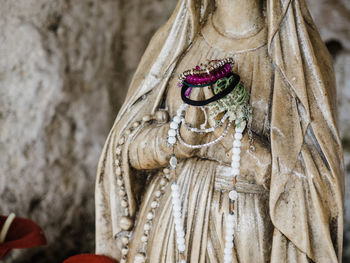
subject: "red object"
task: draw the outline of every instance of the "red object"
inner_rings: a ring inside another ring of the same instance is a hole
[[[110,258],[106,256],[101,255],[87,254],[83,254],[79,255],[73,256],[65,260],[63,263],[117,263],[117,262]]]
[[[46,239],[43,232],[39,226],[29,219],[21,218],[16,217],[12,223],[6,236],[5,242],[0,244],[0,259],[2,259],[10,250],[15,249],[21,249],[34,247],[47,244]],[[0,216],[0,230],[1,230],[8,216]]]

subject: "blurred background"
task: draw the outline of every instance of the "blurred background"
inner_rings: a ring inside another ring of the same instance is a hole
[[[73,254],[94,252],[94,187],[97,162],[107,135],[125,95],[132,76],[151,37],[157,28],[166,21],[178,0],[0,0],[0,198],[1,202],[0,213],[4,215],[14,212],[19,216],[31,218],[42,227],[48,239],[48,246],[13,253],[3,261],[7,263],[42,262],[59,262]],[[347,174],[346,182],[350,187],[350,131],[350,81],[350,0],[308,0],[310,11],[334,59],[338,86],[339,126],[344,145]],[[350,262],[350,196],[347,192],[344,244],[344,262]]]

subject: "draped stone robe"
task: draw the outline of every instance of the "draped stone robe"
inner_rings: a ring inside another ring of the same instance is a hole
[[[284,20],[283,26],[278,19],[282,16],[270,16],[281,28],[286,27],[290,33],[295,23],[299,25],[293,33],[284,34],[273,21],[268,26],[266,41],[261,42],[260,35],[245,43],[234,45],[223,39],[215,44],[214,32],[205,26],[181,59],[177,58],[174,70],[163,71],[169,79],[164,86],[141,92],[130,89],[127,99],[107,140],[100,162],[96,188],[96,198],[97,252],[109,255],[119,260],[121,256],[120,237],[123,233],[119,225],[124,210],[120,207],[121,200],[116,193],[118,189],[114,164],[116,145],[125,131],[145,114],[155,112],[164,96],[170,115],[174,114],[180,102],[175,82],[170,76],[175,70],[182,71],[207,58],[216,58],[232,54],[236,62],[234,70],[239,74],[250,92],[253,109],[253,131],[268,142],[271,159],[271,174],[246,174],[240,180],[241,188],[237,205],[236,245],[233,251],[237,262],[341,262],[343,203],[343,168],[341,147],[334,120],[334,78],[329,55],[314,28],[302,1],[269,1],[270,14],[283,14]],[[166,166],[171,152],[165,145],[168,124],[153,123],[141,127],[127,139],[123,147],[122,177],[124,178],[129,202],[128,212],[135,221],[128,253],[128,261],[132,263],[136,252],[146,250],[148,262],[176,262],[177,257],[173,223],[171,213],[170,190],[169,185],[165,188],[154,217],[147,246],[141,249],[140,242],[146,215],[162,176],[162,168]],[[199,156],[182,160],[178,168],[178,176],[185,215],[187,256],[188,262],[221,262],[225,227],[224,216],[227,212],[227,160],[225,147],[217,145],[201,152]],[[140,75],[151,63],[149,59],[160,51],[155,48],[164,44],[162,32],[171,32],[178,19],[185,19],[177,14],[186,11],[185,1],[180,1],[171,19],[156,35],[149,45],[131,86],[164,77],[154,74],[144,79]],[[146,180],[148,173],[154,174],[150,182]]]

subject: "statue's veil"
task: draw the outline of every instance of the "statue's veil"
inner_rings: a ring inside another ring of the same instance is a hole
[[[342,149],[336,126],[336,92],[332,61],[321,39],[309,13],[304,0],[266,0],[268,31],[268,52],[275,71],[275,76],[272,101],[271,136],[272,170],[270,192],[270,215],[275,228],[314,262],[341,262],[342,243],[344,182]],[[214,8],[214,0],[180,0],[170,18],[155,34],[151,40],[132,79],[125,101],[117,117],[102,153],[97,174],[96,197],[97,251],[103,252],[106,240],[105,234],[110,233],[111,237],[119,232],[119,199],[116,190],[112,160],[113,152],[113,143],[130,123],[141,118],[145,112],[154,113],[159,105],[169,79],[182,55],[190,46],[208,15]],[[130,204],[129,208],[132,217],[136,212],[136,205],[132,182],[132,171],[126,167],[123,175]],[[316,161],[315,153],[309,148],[310,143],[315,147],[317,155],[322,163]],[[274,240],[273,247],[279,246],[278,241]],[[326,172],[320,170],[320,166],[325,167]]]

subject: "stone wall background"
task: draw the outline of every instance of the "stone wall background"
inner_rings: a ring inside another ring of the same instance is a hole
[[[123,99],[131,78],[150,38],[158,27],[167,19],[178,0],[0,0],[0,208],[0,215],[14,212],[19,216],[31,218],[41,225],[48,239],[48,246],[13,253],[3,262],[60,262],[72,254],[94,252],[94,184],[97,161],[106,137]],[[344,144],[348,187],[350,172],[350,135],[347,131],[350,127],[350,2],[346,0],[308,0],[310,9],[323,37],[334,57],[338,86],[339,108],[339,123]],[[344,262],[350,262],[350,197],[347,193]]]

